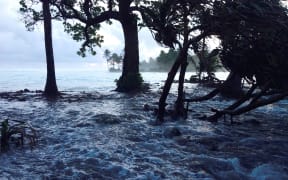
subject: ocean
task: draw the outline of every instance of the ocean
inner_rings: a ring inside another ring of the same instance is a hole
[[[120,77],[120,73],[111,73],[104,71],[80,70],[56,70],[58,89],[63,92],[61,98],[50,100],[35,92],[13,92],[24,89],[35,90],[43,90],[45,84],[46,74],[43,70],[6,70],[0,70],[0,121],[5,119],[23,121],[32,125],[37,131],[37,144],[32,149],[27,142],[24,147],[11,146],[10,151],[0,154],[0,177],[6,179],[123,179],[150,179],[154,180],[163,179],[265,179],[288,179],[288,116],[287,112],[288,101],[284,100],[272,105],[265,106],[239,116],[235,116],[233,124],[221,118],[218,123],[211,123],[201,119],[206,115],[212,115],[211,108],[223,109],[234,101],[220,96],[204,102],[191,103],[187,119],[175,118],[165,115],[165,121],[162,125],[154,126],[156,118],[154,111],[146,111],[144,107],[157,108],[157,104],[163,84],[168,74],[162,73],[142,73],[144,80],[151,85],[151,91],[135,94],[126,94],[113,91],[116,87],[114,80]],[[206,95],[211,89],[194,84],[185,83],[186,97]],[[174,83],[174,88],[167,101],[167,109],[171,108],[176,97],[175,93],[176,87]],[[224,78],[226,73],[219,73],[218,77]],[[192,74],[187,74],[187,79]]]
[[[104,92],[114,90],[116,86],[115,80],[121,76],[121,72],[109,72],[105,70],[101,71],[98,70],[84,69],[79,70],[75,69],[56,69],[56,74],[57,84],[60,91],[95,91]],[[0,72],[0,92],[7,91],[15,91],[23,89],[36,90],[40,90],[44,88],[46,79],[46,70],[44,69],[40,70],[36,69],[11,69],[13,70],[2,69]],[[153,84],[164,82],[167,76],[167,73],[159,72],[142,72],[141,74],[145,82]],[[189,79],[192,73],[187,73],[186,78]]]

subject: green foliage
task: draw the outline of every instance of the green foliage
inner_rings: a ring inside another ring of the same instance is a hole
[[[200,51],[201,52],[197,53],[198,61],[195,61],[196,58],[195,57],[192,61],[194,65],[196,67],[197,73],[198,71],[200,78],[202,75],[202,73],[207,73],[208,75],[215,72],[222,67],[218,54],[217,52],[215,55],[215,52],[219,50],[215,49],[209,53],[208,50]]]
[[[105,22],[109,24],[113,24],[111,20],[123,21],[123,12],[127,13],[128,15],[132,15],[139,20],[138,14],[131,12],[137,10],[139,6],[146,6],[149,4],[149,0],[140,1],[136,0],[124,0],[120,1],[114,0],[99,0],[95,1],[87,0],[63,0],[61,1],[56,1],[52,3],[59,11],[62,19],[64,20],[64,27],[66,32],[71,35],[74,40],[83,42],[77,54],[85,58],[87,52],[93,55],[96,55],[95,47],[100,47],[104,40],[103,36],[98,33],[101,26],[101,23]]]
[[[95,47],[101,47],[101,43],[104,41],[102,35],[98,34],[98,30],[101,28],[100,23],[91,23],[92,19],[93,19],[101,15],[105,11],[105,7],[99,5],[100,2],[96,1],[89,1],[65,0],[58,3],[53,3],[59,10],[64,21],[63,23],[64,27],[64,31],[71,35],[74,40],[78,42],[83,42],[77,54],[85,58],[87,52],[92,55],[96,55]],[[109,18],[107,18],[102,21],[109,20]]]
[[[77,53],[79,55],[85,58],[87,50],[91,55],[96,55],[96,51],[94,49],[96,46],[101,47],[101,43],[104,42],[103,36],[99,34],[97,34],[97,30],[99,30],[100,26],[99,24],[98,24],[94,26],[87,26],[82,23],[76,23],[65,21],[63,24],[66,32],[72,36],[73,40],[78,41],[76,42],[84,41],[84,43],[82,43],[81,47]]]
[[[200,22],[200,18],[205,11],[206,11],[209,0],[198,0],[194,1],[186,0],[164,0],[162,1],[153,1],[149,7],[145,9],[142,13],[142,17],[145,25],[150,29],[156,41],[165,46],[172,48],[174,48],[176,44],[180,49],[179,45],[182,44],[184,37],[187,38],[188,35],[190,39],[194,37],[199,35],[199,33],[202,29]]]
[[[20,6],[19,11],[23,18],[22,19],[28,31],[33,31],[36,25],[40,22],[44,20],[41,0],[20,0],[19,2]],[[50,12],[53,20],[61,20],[61,16],[59,11],[58,11],[56,7],[52,6],[50,8]],[[52,2],[52,0],[51,0],[51,4]]]
[[[19,12],[23,15],[23,20],[28,31],[33,31],[35,27],[35,26],[38,22],[43,20],[43,13],[42,9],[38,6],[42,6],[41,5],[40,1],[30,0],[20,0],[19,4],[20,4]],[[41,10],[35,10],[37,9],[41,9]]]
[[[162,50],[159,55],[156,59],[156,61],[160,64],[171,64],[169,65],[173,64],[177,57],[179,52],[179,50],[169,49],[170,50],[166,53]]]
[[[178,49],[173,49],[171,47],[167,53],[166,52],[162,50],[158,56],[156,58],[157,66],[163,71],[169,71],[171,67],[176,60],[180,52],[180,50]],[[188,59],[187,57],[188,62],[192,62],[193,60],[193,56],[189,55],[188,54]],[[191,70],[195,71],[195,67],[188,66],[189,70],[191,71]],[[192,64],[193,66],[193,63]]]
[[[214,21],[216,25],[214,26],[222,42],[221,43],[223,49],[221,52],[221,58],[224,65],[232,71],[237,73],[241,76],[246,78],[253,82],[256,80],[258,85],[263,85],[267,82],[273,80],[273,86],[277,88],[284,88],[287,81],[288,75],[287,71],[288,67],[288,57],[286,52],[288,48],[288,21],[287,10],[280,5],[279,1],[257,0],[249,0],[228,2],[219,2],[215,4]],[[221,26],[217,26],[217,24],[221,24]]]
[[[144,82],[142,77],[140,73],[130,73],[123,76],[123,74],[118,81],[117,79],[117,91],[122,92],[128,92],[136,90],[141,90],[143,83]]]
[[[103,41],[103,37],[96,32],[101,28],[99,23],[92,24],[87,25],[88,19],[98,15],[106,9],[101,6],[93,4],[84,4],[89,1],[82,2],[74,0],[64,0],[60,1],[50,0],[50,10],[52,19],[56,20],[63,21],[64,31],[71,35],[74,40],[79,42],[83,42],[77,54],[83,57],[87,56],[86,55],[86,51],[95,56],[96,52],[94,49],[96,46],[100,46]],[[20,6],[19,10],[23,17],[23,20],[28,31],[32,31],[38,23],[44,20],[43,13],[41,6],[42,4],[41,0],[20,0]],[[80,21],[74,21],[71,19],[77,19]],[[88,13],[87,8],[89,9],[89,15],[84,13]],[[92,2],[95,3],[95,1]]]
[[[106,59],[108,65],[109,71],[117,71],[121,70],[122,66],[123,57],[120,53],[119,55],[116,53],[112,53],[111,55],[111,51],[107,49],[104,52],[104,56]]]
[[[175,61],[176,60],[180,50],[178,49],[169,49],[168,53],[162,50],[156,58],[151,58],[150,57],[149,62],[143,61],[144,62],[140,62],[140,69],[141,71],[160,72],[168,72]],[[195,68],[199,61],[198,60],[195,56],[188,55],[187,62],[188,60],[189,64],[187,68],[187,71],[191,71],[195,72],[196,70],[196,68]]]
[[[107,61],[109,59],[111,55],[111,51],[107,49],[105,49],[104,54],[104,59],[105,57]]]

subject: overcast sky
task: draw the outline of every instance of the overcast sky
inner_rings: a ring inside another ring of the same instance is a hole
[[[45,56],[44,43],[43,24],[39,24],[36,29],[32,32],[27,31],[23,22],[21,22],[21,17],[19,10],[18,0],[0,0],[0,19],[1,17],[0,26],[0,68],[10,68],[14,67],[31,68],[45,68]],[[85,58],[80,57],[76,53],[81,44],[72,40],[71,37],[64,32],[61,24],[54,21],[53,24],[53,41],[55,61],[56,67],[67,67],[67,62],[69,63],[69,67],[86,67],[104,69],[106,68],[106,62],[103,57],[103,51],[106,49],[119,53],[124,48],[122,28],[120,24],[116,22],[111,26],[104,24],[103,28],[101,29],[100,34],[104,35],[104,42],[101,48],[96,48],[97,54],[96,56],[89,56]],[[149,31],[147,30],[141,30],[139,33],[140,60],[147,60],[151,57],[156,57],[162,48],[153,40]]]

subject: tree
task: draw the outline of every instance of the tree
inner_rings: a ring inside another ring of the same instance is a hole
[[[123,56],[121,54],[119,55],[116,53],[112,53],[111,55],[111,51],[110,51],[106,49],[104,52],[104,57],[106,58],[109,69],[109,71],[114,72],[112,71],[117,71],[121,70]],[[115,66],[116,64],[116,68]]]
[[[282,7],[280,1],[274,0],[236,0],[234,1],[214,1],[213,12],[209,18],[211,23],[207,28],[214,29],[214,33],[218,36],[221,41],[222,50],[220,56],[225,67],[229,69],[233,75],[237,74],[241,78],[245,78],[251,86],[249,90],[246,94],[231,105],[223,110],[218,110],[214,109],[215,114],[207,119],[215,121],[224,114],[238,115],[256,108],[265,105],[281,100],[288,95],[288,88],[287,81],[288,75],[287,71],[288,65],[288,57],[286,52],[288,47],[288,13],[286,8]],[[208,98],[197,98],[192,101],[204,100]],[[211,92],[209,98],[213,97],[216,93]],[[255,92],[258,87],[259,91]]]
[[[184,97],[183,90],[184,79],[187,65],[188,51],[193,45],[198,43],[202,38],[206,37],[210,33],[202,31],[202,26],[203,25],[199,24],[200,20],[200,16],[206,11],[206,6],[209,2],[205,0],[190,1],[188,0],[175,1],[169,0],[164,0],[152,3],[152,8],[145,11],[144,15],[142,15],[145,23],[150,29],[156,41],[162,44],[171,48],[178,46],[179,52],[177,57],[169,73],[163,89],[163,91],[159,100],[159,106],[157,118],[161,123],[164,119],[166,100],[168,95],[173,81],[178,70],[180,67],[180,72],[178,88],[178,94],[177,99],[175,105],[175,115],[185,116],[186,114],[183,101]]]
[[[161,50],[159,55],[156,59],[158,63],[165,64],[170,63],[168,64],[173,64],[173,63],[177,56],[178,52],[177,50],[170,48],[168,52],[166,53],[162,50]]]
[[[94,46],[100,46],[103,39],[102,35],[97,34],[97,30],[99,30],[101,23],[106,22],[111,23],[111,20],[115,20],[121,23],[123,31],[125,44],[122,74],[117,83],[117,91],[131,91],[140,88],[143,80],[139,72],[139,57],[138,34],[138,14],[134,13],[142,8],[140,7],[149,4],[149,0],[142,1],[134,0],[123,0],[119,1],[113,0],[104,1],[98,0],[93,1],[89,0],[78,1],[76,0],[62,0],[58,2],[53,3],[59,10],[65,21],[64,26],[65,24],[66,31],[72,35],[73,39],[78,40],[76,41],[85,40],[79,52],[80,55],[84,56],[87,49],[95,55]],[[77,23],[73,21],[77,19]]]
[[[204,48],[200,51],[196,52],[196,57],[194,57],[191,61],[193,64],[196,70],[197,74],[195,77],[195,75],[191,76],[190,80],[191,82],[208,83],[208,84],[212,83],[213,85],[216,83],[221,82],[215,76],[215,72],[222,67],[221,64],[219,57],[219,50],[217,49],[215,49],[210,52],[205,48]],[[203,44],[205,44],[202,46],[206,46],[204,40]],[[207,76],[204,76],[204,73],[207,73]]]
[[[37,1],[31,0],[21,0],[20,3],[21,6],[20,11],[24,16],[28,16],[32,14],[34,19],[32,21],[28,21],[31,19],[27,19],[24,21],[28,30],[33,30],[33,26],[40,20],[44,20],[44,25],[45,47],[46,55],[47,73],[44,94],[48,96],[54,96],[58,95],[58,88],[57,88],[55,71],[54,60],[53,50],[52,39],[52,22],[51,24],[52,19],[50,11],[50,0],[41,0]],[[42,5],[42,11],[38,12],[37,12],[27,5],[27,4],[37,4],[41,3]],[[43,19],[41,18],[39,17],[43,17]]]
[[[174,49],[170,48],[168,52],[166,53],[165,51],[161,50],[159,55],[156,59],[157,63],[161,68],[167,70],[165,71],[169,71],[170,67],[172,66],[174,62],[177,57],[179,51]]]
[[[104,58],[106,58],[108,62],[108,59],[109,59],[111,55],[111,51],[107,49],[105,49],[104,54]]]

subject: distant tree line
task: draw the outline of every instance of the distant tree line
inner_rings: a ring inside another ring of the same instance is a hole
[[[140,71],[146,72],[144,71],[157,72],[167,72],[169,71],[179,52],[179,50],[175,49],[169,49],[168,52],[161,50],[159,55],[158,56],[154,58],[150,58],[149,61],[144,61],[140,62]],[[192,63],[190,67],[189,65],[189,71],[196,71],[196,70]],[[189,61],[193,61],[192,56],[189,56]]]
[[[148,62],[147,60],[140,61],[139,67],[141,72],[168,72],[176,59],[179,52],[179,50],[175,49],[169,49],[168,52],[161,50],[158,56],[154,58],[150,57]],[[188,71],[197,73],[197,77],[201,77],[204,76],[203,73],[213,73],[219,70],[223,70],[220,60],[218,56],[212,56],[207,63],[203,63],[203,59],[201,61],[199,55],[188,55],[188,59],[187,60],[189,63],[187,70]],[[123,57],[121,54],[113,53],[107,49],[104,52],[104,57],[107,61],[108,69],[110,72],[121,71],[122,67],[121,68],[122,64]],[[206,58],[209,57],[210,53],[206,50],[205,49],[204,55]]]

